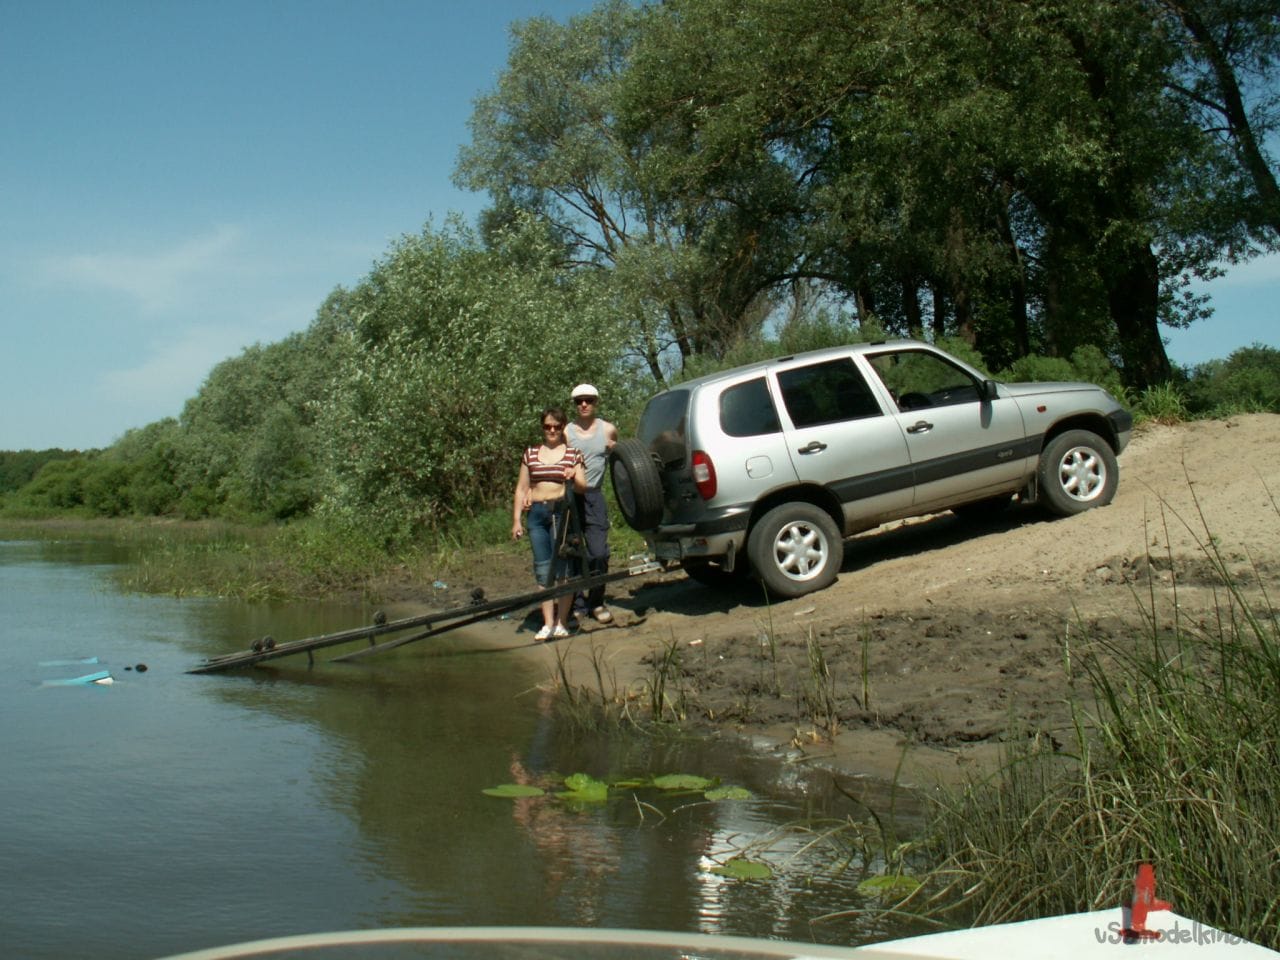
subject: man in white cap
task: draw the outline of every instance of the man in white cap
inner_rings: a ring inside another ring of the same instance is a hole
[[[609,522],[606,500],[601,489],[609,451],[619,439],[614,425],[598,417],[599,391],[590,383],[582,383],[574,388],[571,395],[575,417],[566,427],[566,438],[569,444],[581,451],[585,463],[587,490],[578,497],[588,562],[587,575],[607,573],[609,562],[608,528]],[[587,611],[598,623],[609,623],[614,618],[604,602],[605,586],[601,584],[589,590],[583,602]]]

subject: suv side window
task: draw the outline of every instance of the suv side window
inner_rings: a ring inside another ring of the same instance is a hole
[[[796,427],[801,428],[883,415],[882,411],[870,389],[851,358],[843,357],[835,360],[778,372],[778,379],[786,409]]]
[[[969,374],[933,353],[918,351],[907,350],[878,354],[867,358],[881,378],[902,411],[975,402],[980,398],[978,386]]]
[[[746,437],[766,435],[781,432],[781,425],[764,376],[728,388],[720,396],[720,425],[724,433],[733,437]]]

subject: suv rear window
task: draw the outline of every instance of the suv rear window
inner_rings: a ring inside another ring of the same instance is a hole
[[[736,437],[746,437],[780,433],[781,425],[765,379],[761,377],[727,388],[720,397],[720,426],[726,435]]]
[[[672,389],[653,397],[645,407],[637,432],[638,438],[668,466],[677,466],[684,460],[686,445],[686,414],[689,397],[688,389]]]
[[[835,360],[779,372],[778,379],[787,411],[796,428],[802,428],[883,415],[880,406],[851,358],[843,357]]]

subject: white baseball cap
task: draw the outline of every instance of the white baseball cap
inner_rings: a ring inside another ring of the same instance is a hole
[[[571,393],[571,399],[575,400],[580,397],[591,397],[599,399],[599,393],[593,384],[583,383],[576,386]]]

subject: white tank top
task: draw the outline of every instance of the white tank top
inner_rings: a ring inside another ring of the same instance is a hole
[[[592,433],[585,436],[573,421],[566,426],[566,436],[570,443],[580,451],[584,458],[587,483],[590,488],[599,488],[602,483],[607,459],[607,440],[604,422],[597,418]]]

